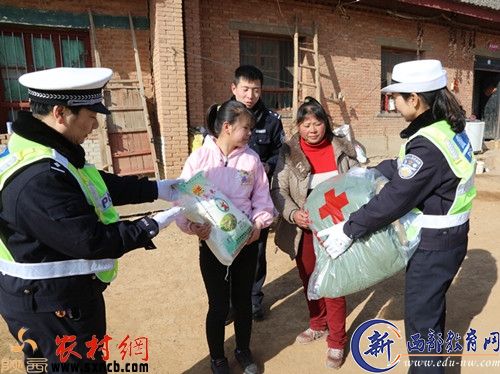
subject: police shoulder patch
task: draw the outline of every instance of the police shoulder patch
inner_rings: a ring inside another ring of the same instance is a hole
[[[422,166],[423,162],[418,156],[411,154],[407,154],[404,158],[401,164],[398,169],[399,176],[403,179],[410,179],[415,176]]]
[[[50,169],[56,171],[56,172],[65,174],[66,173],[66,169],[58,162],[54,160],[51,160],[50,163]]]
[[[277,118],[280,119],[281,116],[279,116],[281,115],[271,110],[269,110],[269,113],[273,115]]]

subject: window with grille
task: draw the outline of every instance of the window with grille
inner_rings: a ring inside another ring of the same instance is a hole
[[[417,51],[386,48],[382,47],[381,52],[381,88],[386,86],[392,83],[391,76],[394,65],[403,62],[417,59]],[[381,107],[380,109],[382,113],[397,112],[393,100],[389,95],[382,93],[381,96]]]
[[[24,28],[0,25],[0,132],[5,132],[7,121],[14,121],[17,116],[17,111],[28,108],[28,97],[26,88],[18,84],[18,79],[23,73],[58,67],[82,67],[91,66],[90,43],[88,33],[85,31]]]
[[[293,80],[293,43],[290,38],[282,37],[261,36],[251,35],[240,35],[240,63],[253,65],[259,68],[262,72],[264,76],[264,80],[262,94],[262,99],[268,108],[279,110],[285,108],[290,108],[292,104]]]

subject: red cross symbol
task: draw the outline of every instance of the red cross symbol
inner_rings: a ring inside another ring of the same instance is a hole
[[[344,217],[342,213],[341,209],[349,203],[346,193],[344,192],[337,196],[335,194],[335,189],[332,189],[324,194],[326,203],[319,209],[319,214],[321,219],[323,219],[330,215],[334,223],[336,224],[344,220]]]

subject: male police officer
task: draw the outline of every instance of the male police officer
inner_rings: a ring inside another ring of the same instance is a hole
[[[270,181],[275,168],[280,148],[284,140],[284,132],[282,123],[278,114],[266,108],[261,99],[263,76],[262,72],[254,66],[250,65],[243,65],[235,69],[234,80],[231,85],[231,89],[234,96],[232,98],[244,104],[254,115],[256,123],[249,141],[249,145],[260,157]],[[252,308],[254,320],[262,320],[264,317],[262,306],[263,294],[262,289],[265,279],[267,271],[266,252],[266,245],[269,229],[263,229],[258,240],[258,256],[255,279],[252,291]]]
[[[33,357],[45,360],[48,372],[59,372],[55,366],[63,360],[79,365],[79,370],[87,370],[91,363],[100,363],[92,372],[106,372],[101,354],[94,355],[95,361],[87,355],[86,342],[96,339],[101,342],[106,332],[105,307],[102,293],[117,274],[117,258],[136,248],[155,249],[151,239],[172,221],[181,209],[175,208],[133,221],[120,221],[113,204],[119,205],[152,201],[158,198],[172,200],[176,199],[175,180],[151,181],[134,177],[120,177],[100,171],[85,162],[85,153],[81,145],[93,129],[97,128],[97,113],[110,114],[102,103],[102,89],[111,77],[112,70],[104,68],[58,68],[26,74],[20,77],[19,82],[28,89],[32,113],[19,111],[7,149],[0,158],[0,190],[1,194],[0,227],[0,312],[7,323],[9,330],[22,346],[27,365]],[[73,347],[74,354],[64,357],[57,354],[56,349],[64,339],[69,339],[61,348]]]

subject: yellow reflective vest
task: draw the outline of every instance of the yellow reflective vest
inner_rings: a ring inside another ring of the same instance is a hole
[[[17,135],[13,134],[9,140],[9,153],[0,159],[0,191],[2,191],[9,178],[19,170],[37,161],[48,158],[56,161],[69,171],[77,181],[89,204],[93,206],[100,221],[105,224],[113,223],[119,221],[119,215],[114,207],[108,190],[98,170],[92,165],[86,165],[80,169],[71,164],[67,159],[55,150]],[[118,271],[118,261],[114,259],[102,259],[90,260],[82,259],[37,263],[19,263],[15,261],[5,242],[0,237],[0,272],[23,279],[47,279],[78,275],[91,274],[95,273],[100,280],[108,283],[115,279]]]
[[[410,137],[407,142],[418,136],[423,136],[431,142],[441,151],[452,171],[460,181],[457,187],[452,205],[446,215],[427,215],[421,214],[414,223],[417,226],[425,228],[432,228],[437,229],[458,226],[466,222],[469,218],[472,205],[472,201],[476,195],[476,189],[474,185],[475,165],[475,160],[470,142],[465,132],[458,134],[453,131],[448,123],[443,120],[422,128]],[[406,153],[406,143],[401,146],[397,165],[401,165]]]

